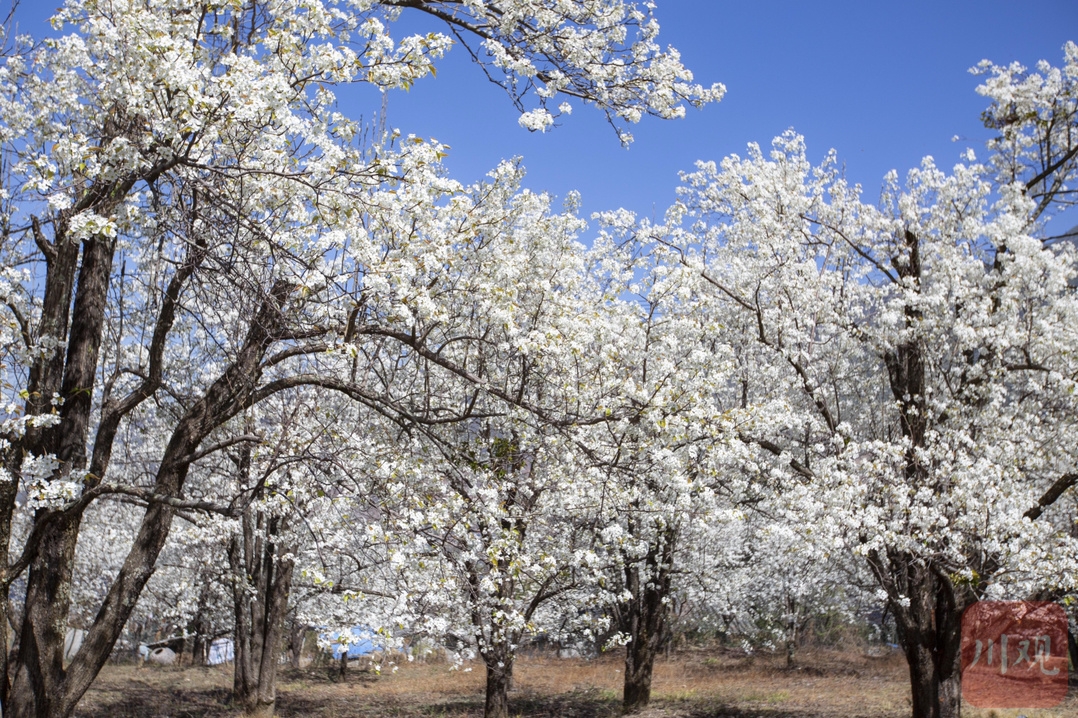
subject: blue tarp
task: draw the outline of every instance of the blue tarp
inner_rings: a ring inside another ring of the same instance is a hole
[[[351,636],[344,637],[347,642],[347,655],[349,660],[383,650],[378,636],[370,627],[356,626],[351,628]],[[341,632],[319,634],[320,643],[328,642],[334,659],[339,659],[345,648],[344,641],[341,640]]]

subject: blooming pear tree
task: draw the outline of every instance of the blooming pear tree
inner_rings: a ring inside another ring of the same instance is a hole
[[[235,659],[233,698],[249,716],[273,716],[276,696],[276,674],[291,594],[297,554],[308,535],[304,523],[311,500],[316,497],[323,482],[332,482],[338,467],[333,455],[339,441],[332,437],[324,417],[336,414],[318,410],[318,394],[309,393],[307,402],[294,390],[277,394],[248,411],[241,424],[249,432],[257,426],[262,430],[261,442],[240,442],[228,455],[223,478],[230,484],[227,494],[235,497],[237,521],[226,542],[233,604]]]
[[[635,253],[632,238],[641,225],[627,212],[605,214],[605,231],[592,250],[593,280],[601,285],[608,325],[595,341],[589,387],[579,390],[582,397],[591,395],[604,422],[581,426],[575,437],[603,480],[603,512],[598,525],[599,545],[608,558],[604,584],[605,601],[617,642],[626,645],[623,710],[633,713],[649,704],[654,660],[669,637],[673,616],[691,588],[708,582],[695,580],[697,572],[721,580],[720,571],[710,571],[700,562],[720,561],[718,553],[708,558],[700,547],[714,547],[718,538],[734,535],[741,516],[738,506],[763,469],[757,464],[759,448],[739,438],[753,412],[741,404],[734,349],[721,336],[718,322],[693,310],[694,275]]]
[[[586,516],[593,496],[581,483],[582,466],[566,459],[564,447],[555,437],[540,442],[519,428],[505,428],[499,436],[489,423],[458,442],[458,454],[429,467],[439,485],[423,489],[413,506],[422,506],[423,526],[412,528],[412,549],[438,570],[446,589],[456,589],[442,609],[448,628],[458,635],[469,636],[486,669],[485,718],[508,717],[508,697],[517,649],[532,635],[554,635],[558,626],[544,625],[540,619],[570,610],[542,612],[550,604],[572,598],[576,611],[586,611],[597,602],[588,599],[589,587],[594,592],[597,568]]]
[[[870,589],[872,579],[864,565],[833,542],[827,532],[806,532],[799,530],[799,516],[796,508],[784,509],[781,494],[775,502],[755,506],[730,562],[724,562],[725,590],[714,592],[724,600],[716,609],[730,616],[743,640],[753,647],[764,647],[785,652],[787,668],[795,667],[797,650],[814,626],[819,627],[820,622],[837,625],[840,630],[862,625],[867,612],[880,604]],[[710,596],[706,593],[701,598],[706,601]]]
[[[680,200],[668,217],[677,227],[652,233],[657,251],[673,265],[696,271],[700,296],[723,316],[732,311],[744,315],[745,339],[762,351],[761,371],[774,395],[786,397],[758,442],[782,457],[791,480],[788,497],[802,507],[803,525],[821,529],[865,560],[894,615],[910,669],[914,716],[955,716],[960,712],[959,629],[963,608],[982,597],[1022,596],[1030,586],[1057,587],[1074,577],[1074,538],[1048,515],[1075,481],[1074,326],[1074,251],[1042,240],[1043,220],[1058,202],[1069,201],[1075,170],[1077,49],[1068,43],[1064,68],[980,67],[990,78],[980,90],[993,101],[985,121],[999,132],[983,165],[970,153],[948,173],[928,158],[902,184],[891,174],[880,206],[866,205],[841,176],[833,154],[817,167],[807,162],[803,140],[790,132],[776,139],[769,154],[751,145],[747,157],[702,164],[686,177]]]
[[[400,582],[414,606],[412,613],[441,613],[443,632],[470,637],[487,670],[485,716],[497,718],[508,715],[507,696],[515,653],[524,638],[546,628],[536,624],[540,608],[580,589],[594,573],[586,516],[595,496],[588,490],[588,475],[563,433],[566,428],[590,418],[565,379],[595,317],[594,302],[587,296],[582,248],[574,241],[583,224],[572,211],[554,215],[547,196],[516,190],[520,170],[506,164],[472,192],[501,214],[494,222],[478,214],[472,220],[482,227],[476,244],[460,251],[476,254],[475,261],[462,261],[445,290],[460,306],[444,316],[417,316],[414,333],[426,339],[417,347],[428,391],[434,396],[457,396],[471,411],[465,422],[416,421],[413,441],[403,442],[404,453],[380,471],[389,473],[379,530],[396,537],[389,561],[402,567]],[[450,322],[455,339],[444,340],[444,322]],[[437,588],[442,592],[442,606],[432,606]]]

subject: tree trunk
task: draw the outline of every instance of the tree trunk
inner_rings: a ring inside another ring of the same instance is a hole
[[[960,643],[961,618],[964,608],[975,599],[970,588],[957,589],[943,571],[932,566],[930,560],[895,549],[888,549],[885,554],[870,552],[870,565],[877,579],[888,595],[890,607],[895,617],[899,641],[909,664],[913,718],[958,718],[961,712]],[[928,365],[919,339],[911,339],[886,351],[883,356],[892,393],[898,409],[899,427],[908,444],[905,456],[904,478],[909,489],[930,488],[935,496],[946,494],[948,478],[936,476],[923,464],[919,451],[926,446],[929,412],[925,409]],[[919,284],[923,271],[919,237],[907,227],[901,237],[908,254],[893,261],[899,277]],[[916,336],[924,314],[915,301],[904,307],[906,327]],[[993,572],[986,568],[980,575],[987,577]]]
[[[7,706],[8,680],[9,641],[14,641],[11,653],[16,653],[20,630],[19,617],[13,608],[9,599],[10,585],[5,583],[0,591],[0,706]],[[0,568],[10,566],[11,527],[18,488],[18,482],[14,481],[0,482]],[[0,453],[1,464],[8,472],[8,476],[18,476],[22,457],[17,457],[18,451],[12,451],[12,446]]]
[[[209,594],[209,577],[203,577],[203,583],[199,596],[197,611],[189,626],[189,632],[193,634],[191,655],[192,665],[197,666],[203,666],[208,663],[209,651],[213,638],[212,627],[206,617]]]
[[[974,599],[969,590],[957,591],[948,578],[926,566],[908,554],[893,552],[888,559],[888,574],[880,571],[879,556],[873,555],[871,564],[878,578],[891,597],[889,604],[895,616],[898,639],[907,659],[909,669],[913,718],[959,718],[961,711],[961,683],[960,666],[961,620],[963,611]],[[905,600],[894,600],[897,595],[903,596]]]
[[[75,550],[82,518],[81,510],[58,516],[52,509],[40,509],[35,516],[31,541],[36,541],[36,550],[30,563],[19,644],[13,665],[9,666],[11,685],[5,710],[9,716],[60,715],[67,713],[75,706],[66,709],[63,652],[70,602]],[[51,480],[69,480],[81,483],[86,466],[86,450],[96,373],[115,243],[99,236],[85,240],[72,311],[72,318],[59,394],[64,399],[59,424],[32,438],[28,450],[37,455],[54,454],[60,465]]]
[[[645,708],[650,702],[652,674],[655,656],[655,652],[651,651],[646,639],[639,642],[631,642],[627,648],[627,655],[625,663],[625,673],[623,689],[623,713],[628,714],[637,712]]]
[[[276,679],[293,570],[290,547],[280,542],[286,527],[284,519],[249,508],[242,518],[242,533],[233,537],[229,553],[233,577],[233,592],[235,615],[235,634],[234,701],[243,706],[245,716],[257,717],[272,716],[275,708]],[[248,444],[243,450],[239,463],[240,474],[249,473],[251,452]]]
[[[788,669],[793,668],[795,662],[794,657],[798,640],[797,602],[789,593],[786,597],[785,637],[786,659],[786,666]]]
[[[66,521],[57,521],[52,523],[40,541],[37,558],[31,566],[18,649],[12,667],[12,682],[7,704],[3,707],[6,716],[58,716],[62,711],[56,703],[62,698],[64,674],[63,649],[71,591],[71,575],[78,526]]]
[[[652,544],[642,566],[633,563],[626,567],[626,586],[631,596],[622,618],[623,628],[631,636],[626,648],[622,711],[627,715],[641,710],[649,704],[654,663],[663,642],[670,608],[668,602],[670,596],[675,533],[672,528],[661,532],[656,542]]]
[[[307,626],[299,621],[294,619],[289,635],[290,659],[291,667],[295,670],[301,669],[302,655],[304,645],[307,631]]]
[[[150,502],[121,569],[113,581],[81,647],[65,672],[62,663],[75,548],[82,513],[76,509],[63,514],[39,510],[30,540],[38,547],[31,562],[18,649],[9,666],[10,687],[3,711],[5,718],[68,718],[108,658],[147,581],[151,578],[159,555],[167,539],[175,510],[167,500],[180,498],[193,454],[207,434],[236,414],[260,378],[262,357],[274,340],[282,302],[291,290],[289,284],[276,284],[248,329],[245,342],[230,366],[185,413],[175,427],[158,468],[153,494],[164,499]],[[69,361],[62,385],[70,388],[72,401],[65,401],[60,429],[55,435],[57,458],[75,468],[84,462],[85,440],[77,441],[80,431],[85,439],[89,406],[80,397],[89,393],[96,367],[96,349],[76,349],[76,336],[91,344],[100,337],[78,321],[80,316],[98,310],[90,299],[84,313],[76,296],[72,335],[68,345]],[[105,473],[112,439],[102,439],[102,431],[109,432],[115,406],[105,403],[89,472],[78,472],[86,482],[86,491],[92,491]],[[83,292],[83,277],[80,271],[79,293]],[[143,400],[136,396],[130,407]]]
[[[486,668],[486,689],[484,709],[484,718],[508,718],[508,693],[511,687],[513,671],[513,656],[506,646],[499,650],[495,650],[484,656]]]
[[[961,713],[961,684],[958,664],[946,666],[938,662],[936,656],[922,646],[914,646],[906,651],[911,683],[911,695],[914,718],[958,718]]]

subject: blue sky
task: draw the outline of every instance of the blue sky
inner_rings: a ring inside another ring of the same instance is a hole
[[[834,147],[851,180],[863,184],[866,199],[876,200],[884,173],[896,168],[902,176],[925,155],[933,155],[941,166],[950,168],[966,145],[980,151],[988,135],[978,119],[986,103],[974,90],[980,81],[967,70],[984,58],[1001,64],[1017,60],[1030,67],[1041,58],[1060,65],[1066,40],[1078,40],[1078,3],[1074,0],[1029,3],[959,0],[880,2],[840,2],[657,0],[656,15],[662,28],[660,41],[675,46],[700,83],[724,82],[727,98],[676,122],[646,118],[631,129],[637,141],[623,150],[599,111],[578,106],[562,126],[541,135],[517,127],[515,110],[497,87],[487,84],[464,52],[453,51],[443,62],[437,77],[420,81],[410,93],[393,93],[388,100],[388,123],[408,133],[437,138],[453,147],[447,161],[453,174],[463,180],[477,179],[501,159],[521,154],[528,169],[527,185],[563,197],[571,188],[582,192],[585,213],[623,206],[645,216],[661,216],[673,199],[679,170],[690,170],[697,159],[718,160],[754,141],[765,145],[790,126],[804,135],[814,162]]]
[[[974,90],[980,80],[966,71],[983,58],[1002,64],[1016,60],[1031,67],[1040,58],[1060,65],[1064,41],[1078,39],[1078,1],[1060,0],[1021,3],[995,0],[906,0],[902,2],[840,2],[657,0],[656,15],[662,27],[661,43],[675,46],[700,83],[724,82],[728,91],[725,100],[674,122],[647,118],[631,129],[637,141],[626,151],[598,111],[576,104],[573,115],[546,134],[533,134],[517,126],[517,112],[499,88],[489,84],[460,47],[441,62],[437,77],[420,80],[411,91],[390,93],[387,122],[404,133],[435,138],[452,146],[447,162],[451,174],[464,182],[476,181],[503,158],[523,156],[529,187],[561,197],[574,188],[582,193],[584,214],[623,206],[645,216],[660,216],[673,199],[679,170],[690,170],[697,159],[718,160],[754,141],[764,145],[790,126],[805,136],[814,162],[834,147],[851,180],[863,184],[866,199],[876,199],[883,175],[892,168],[903,174],[928,154],[948,168],[967,145],[980,150],[987,135],[978,118],[986,103]],[[341,107],[352,116],[376,117],[380,104],[375,93],[343,91]],[[36,35],[48,30],[43,19],[58,2],[23,2],[21,30]],[[1056,224],[1078,224],[1074,211]]]

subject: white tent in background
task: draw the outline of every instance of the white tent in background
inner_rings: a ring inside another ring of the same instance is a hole
[[[234,661],[234,644],[232,640],[227,638],[218,638],[213,640],[210,646],[207,659],[207,665],[219,665],[225,663]]]

